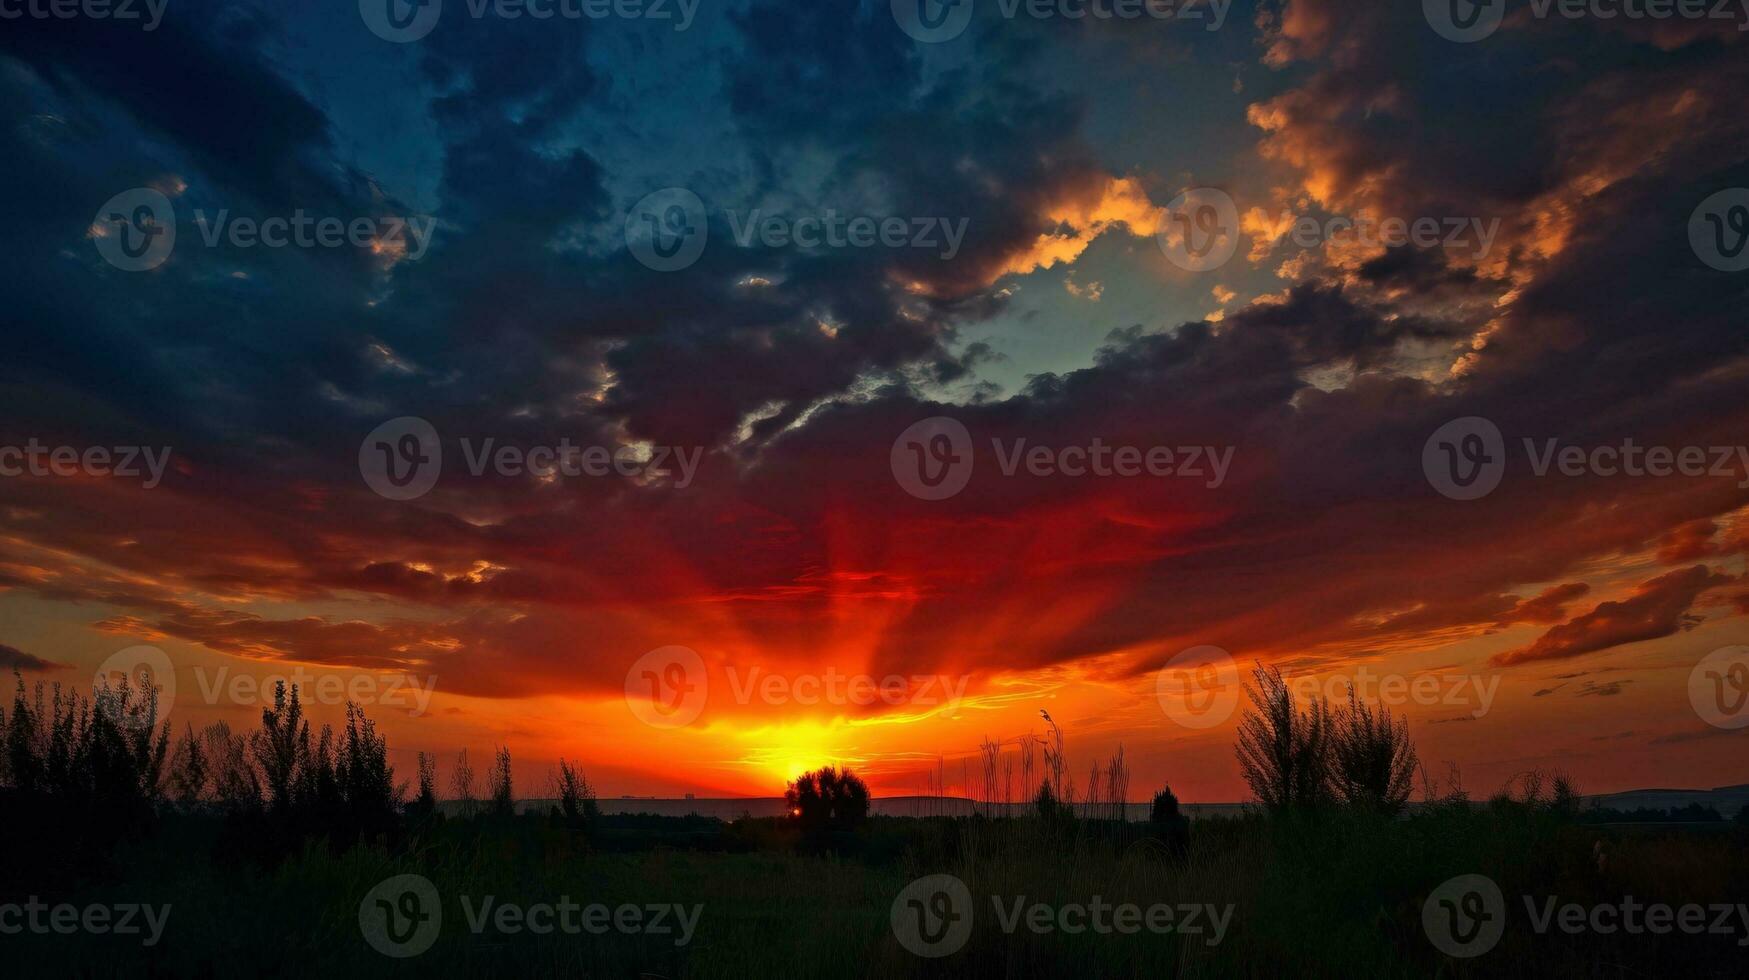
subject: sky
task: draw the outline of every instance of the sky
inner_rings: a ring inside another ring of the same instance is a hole
[[[1123,747],[1135,800],[1168,783],[1188,802],[1245,798],[1232,748],[1243,676],[1265,663],[1336,701],[1352,686],[1406,718],[1431,777],[1485,794],[1532,768],[1568,772],[1585,792],[1749,782],[1744,760],[1749,541],[1749,291],[1745,18],[1560,17],[1514,2],[1467,40],[1429,4],[1300,0],[1175,8],[1176,17],[1073,17],[1080,4],[676,1],[631,5],[167,0],[153,20],[22,15],[0,26],[0,667],[71,688],[149,662],[175,726],[258,724],[266,679],[304,677],[317,721],[334,722],[350,694],[385,731],[402,774],[421,750],[483,762],[503,745],[531,794],[561,756],[579,762],[603,795],[771,796],[804,768],[846,763],[882,794],[983,791],[981,744],[996,743],[1019,783],[1025,748],[1060,728],[1074,780]]]

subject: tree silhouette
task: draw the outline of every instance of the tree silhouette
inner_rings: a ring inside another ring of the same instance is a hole
[[[511,757],[508,748],[501,747],[496,750],[495,763],[491,777],[491,795],[489,811],[493,817],[507,817],[514,816],[515,812],[511,767]]]
[[[205,750],[190,724],[176,744],[171,763],[171,782],[177,802],[187,809],[196,808],[204,802],[210,773]]]
[[[262,709],[262,728],[256,732],[252,740],[255,758],[261,769],[269,806],[278,813],[286,813],[292,808],[300,769],[309,755],[309,723],[304,719],[298,690],[293,686],[288,693],[286,682],[280,681],[275,686],[273,707]]]
[[[1351,684],[1345,709],[1337,713],[1331,731],[1332,760],[1331,779],[1334,796],[1351,806],[1392,814],[1400,812],[1411,794],[1418,759],[1408,733],[1406,718],[1394,718],[1384,706],[1372,708],[1360,701]]]
[[[1330,724],[1328,708],[1321,699],[1313,699],[1302,712],[1278,668],[1258,665],[1253,673],[1254,684],[1245,688],[1254,708],[1241,720],[1236,751],[1242,774],[1258,800],[1269,810],[1276,813],[1313,808],[1326,800],[1330,760]]]
[[[434,818],[437,812],[436,783],[436,758],[434,754],[422,751],[417,754],[417,796],[405,808],[408,816],[415,820],[429,820]]]
[[[822,833],[853,831],[865,821],[869,810],[869,792],[864,782],[850,770],[827,766],[815,771],[805,772],[787,787],[784,798],[793,818],[797,820],[805,837],[817,837]]]

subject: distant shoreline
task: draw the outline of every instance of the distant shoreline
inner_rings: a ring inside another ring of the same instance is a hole
[[[782,817],[788,813],[782,797],[677,798],[641,797],[602,797],[596,801],[602,813],[611,815],[696,816],[733,820],[743,815],[759,818]],[[1621,809],[1667,809],[1696,804],[1711,806],[1728,820],[1749,803],[1749,784],[1707,789],[1647,789],[1583,796],[1585,806]],[[976,813],[1009,817],[1031,811],[1032,803],[983,804],[964,797],[892,796],[871,798],[870,815],[900,817],[969,816]],[[1255,808],[1255,804],[1236,802],[1180,803],[1180,811],[1193,819],[1237,816]],[[1125,820],[1140,822],[1149,819],[1150,802],[1129,802],[1124,805]],[[517,800],[519,811],[543,811],[558,804],[553,797]],[[1111,804],[1075,804],[1077,815],[1109,816],[1113,808]],[[458,813],[460,805],[456,800],[441,800],[438,805],[444,813]],[[1486,797],[1476,797],[1477,802],[1485,802]]]

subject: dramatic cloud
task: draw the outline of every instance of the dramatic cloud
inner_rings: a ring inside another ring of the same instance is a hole
[[[1532,645],[1509,651],[1493,657],[1494,664],[1507,665],[1534,661],[1566,659],[1631,643],[1663,637],[1693,626],[1699,621],[1689,610],[1703,590],[1735,581],[1732,577],[1711,572],[1706,566],[1697,565],[1687,569],[1671,572],[1641,584],[1629,599],[1601,603],[1591,611],[1549,630]],[[1616,693],[1601,689],[1596,693]]]
[[[1537,471],[1529,446],[1735,446],[1749,428],[1749,281],[1698,262],[1686,227],[1700,200],[1749,181],[1748,61],[1735,31],[1511,18],[1487,44],[1452,45],[1427,28],[1418,5],[1289,0],[1214,32],[1004,23],[986,9],[963,45],[919,46],[888,22],[883,4],[740,2],[676,38],[635,25],[454,18],[418,45],[381,45],[346,14],[329,22],[263,3],[190,2],[148,39],[90,21],[16,21],[0,37],[0,168],[7,208],[0,444],[170,446],[161,487],[86,476],[0,478],[0,598],[93,644],[145,639],[243,661],[436,672],[443,696],[614,702],[635,657],[668,643],[695,646],[711,666],[964,673],[986,705],[1075,682],[1127,693],[1175,652],[1204,643],[1313,670],[1389,654],[1520,670],[1536,698],[1563,689],[1527,666],[1655,641],[1739,616],[1749,474],[1668,478]],[[196,214],[430,218],[429,242],[310,250],[207,246]],[[963,222],[958,249],[807,247],[736,235],[754,213],[782,224],[832,214]],[[1167,203],[1190,186],[1222,186],[1239,201],[1245,242],[1229,265],[1201,276],[1171,264],[1158,246]],[[128,187],[156,187],[172,199],[180,232],[174,255],[150,273],[112,268],[89,238],[96,209]],[[428,420],[443,440],[444,472],[429,495],[405,503],[372,493],[356,465],[367,432],[406,414]],[[1499,222],[1487,249],[1287,240],[1283,214]],[[1468,415],[1495,423],[1507,458],[1499,488],[1477,501],[1448,500],[1422,471],[1429,434]],[[673,186],[699,195],[708,247],[685,271],[651,270],[626,247],[627,210],[648,193]],[[945,415],[967,427],[973,464],[963,492],[941,501],[910,495],[892,470],[894,440],[918,421]],[[494,452],[564,444],[686,456],[687,475],[577,478],[470,465]],[[1061,465],[1100,452],[1171,450],[1173,476],[1083,475]],[[1578,693],[1638,695],[1621,680]],[[54,664],[0,647],[27,671]],[[902,711],[846,710],[858,723]]]
[[[64,665],[52,662],[24,652],[4,644],[0,644],[0,669],[32,671],[48,671],[69,669]]]

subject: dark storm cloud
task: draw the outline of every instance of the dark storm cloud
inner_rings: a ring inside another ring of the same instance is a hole
[[[1317,656],[1535,625],[1550,627],[1509,661],[1575,657],[1680,630],[1723,576],[1700,566],[1671,572],[1569,619],[1586,562],[1655,548],[1667,564],[1738,551],[1721,518],[1749,501],[1733,481],[1533,478],[1520,461],[1489,498],[1464,504],[1435,494],[1420,470],[1424,440],[1450,418],[1483,414],[1517,441],[1736,443],[1749,420],[1741,313],[1749,284],[1696,262],[1683,232],[1692,207],[1718,187],[1749,184],[1739,45],[1706,36],[1656,43],[1617,31],[1507,28],[1492,46],[1446,45],[1409,13],[1295,1],[1271,36],[1277,62],[1300,57],[1253,115],[1281,179],[1326,190],[1330,207],[1373,206],[1395,214],[1506,216],[1502,262],[1486,268],[1407,248],[1320,271],[1219,321],[1116,331],[1091,364],[958,404],[941,388],[973,384],[993,348],[959,343],[959,331],[1007,309],[999,277],[1055,226],[1054,211],[1097,203],[1113,179],[1086,136],[1080,97],[1027,83],[1021,37],[993,58],[927,72],[918,47],[852,4],[755,5],[731,18],[720,103],[741,139],[714,159],[653,159],[616,174],[576,118],[608,101],[614,66],[594,63],[585,25],[448,21],[411,54],[439,146],[435,239],[423,257],[182,249],[155,273],[125,275],[100,263],[84,236],[96,207],[119,189],[175,178],[188,184],[178,207],[405,215],[396,195],[339,152],[327,112],[280,68],[273,17],[224,7],[143,41],[32,23],[0,37],[0,172],[10,207],[0,435],[176,445],[179,468],[153,493],[90,482],[4,484],[5,588],[88,605],[105,630],[177,638],[241,656],[369,665],[442,664],[446,689],[498,696],[617,687],[623,652],[732,638],[799,662],[846,643],[839,623],[853,620],[880,666],[1016,669],[1124,653],[1110,673],[1134,673],[1194,643]],[[468,476],[451,468],[428,499],[400,505],[370,495],[354,467],[359,441],[379,420],[404,413],[427,417],[445,434],[515,443],[639,439],[711,449],[692,488]],[[740,246],[723,211],[758,208],[785,218],[833,209],[967,219],[965,249],[950,263],[918,250]],[[1059,447],[1106,444],[1232,449],[1225,483],[1001,475],[990,440]],[[653,273],[623,249],[620,211],[648,189],[693,186],[712,210],[706,253],[685,273]],[[963,494],[937,503],[906,496],[888,468],[893,440],[917,419],[954,415],[973,433],[979,466]],[[237,611],[252,601],[357,602],[359,617]],[[1174,107],[1137,102],[1137,125],[1169,125]]]

